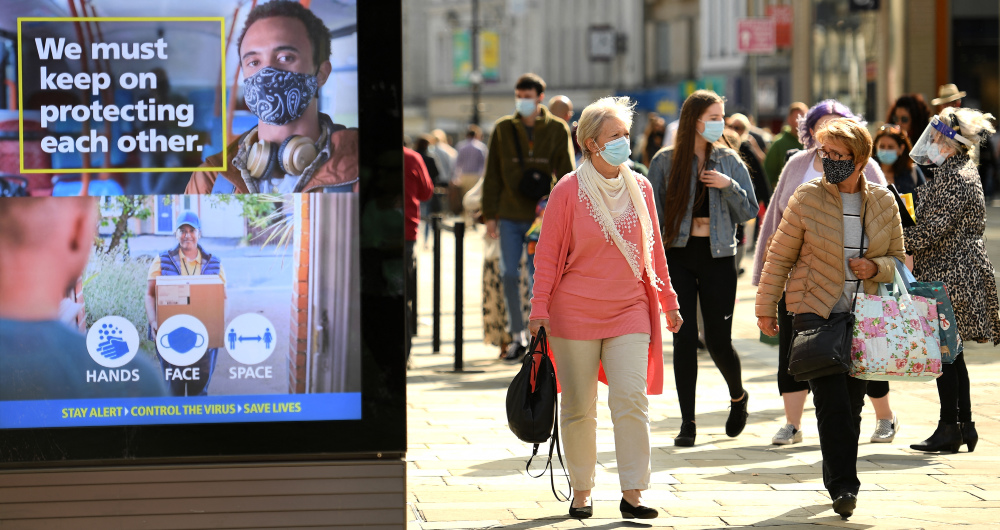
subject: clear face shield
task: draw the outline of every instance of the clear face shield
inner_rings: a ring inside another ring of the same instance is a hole
[[[971,147],[972,143],[945,122],[955,118],[943,118],[934,115],[918,140],[914,143],[909,155],[914,162],[920,165],[941,165],[950,157],[959,151],[961,145]]]

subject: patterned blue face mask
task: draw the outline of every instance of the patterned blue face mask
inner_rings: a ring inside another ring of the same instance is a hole
[[[265,67],[244,80],[244,97],[249,110],[261,121],[267,124],[281,126],[300,118],[318,91],[318,79],[313,75],[284,71],[269,67]]]

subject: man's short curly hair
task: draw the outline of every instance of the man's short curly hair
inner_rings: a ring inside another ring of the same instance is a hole
[[[312,47],[314,66],[317,70],[322,62],[328,61],[331,53],[330,46],[330,32],[326,25],[310,10],[304,7],[299,2],[288,0],[273,0],[259,5],[250,12],[238,40],[238,52],[241,48],[242,42],[248,29],[256,22],[265,18],[278,17],[288,17],[300,20],[306,28]]]

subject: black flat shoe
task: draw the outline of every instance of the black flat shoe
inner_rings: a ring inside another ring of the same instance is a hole
[[[841,493],[833,502],[833,510],[845,520],[852,516],[857,503],[857,498],[854,494],[848,493]]]
[[[674,446],[689,447],[694,445],[696,434],[696,426],[694,421],[683,421],[680,432],[674,439]]]
[[[978,442],[979,437],[975,427],[975,422],[961,422],[960,425],[963,443],[967,444],[968,452],[973,452]]]
[[[739,401],[731,402],[729,416],[726,423],[726,434],[730,437],[736,437],[744,430],[748,416],[748,407],[749,393],[745,391],[743,397]]]
[[[569,510],[569,516],[578,519],[583,519],[591,517],[593,514],[593,505],[578,508],[570,507]]]
[[[623,518],[628,519],[652,519],[658,517],[658,511],[655,509],[643,506],[642,505],[635,507],[630,504],[623,498],[620,503],[620,510]]]
[[[911,449],[928,452],[936,452],[949,451],[953,453],[957,453],[964,442],[961,428],[958,422],[953,423],[940,421],[937,428],[931,437],[918,444],[911,444]],[[976,442],[973,442],[973,448]]]

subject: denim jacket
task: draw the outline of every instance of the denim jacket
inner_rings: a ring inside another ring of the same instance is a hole
[[[714,147],[710,156],[711,168],[729,177],[733,183],[725,189],[709,188],[710,234],[710,244],[712,256],[716,258],[736,256],[736,225],[753,219],[757,216],[759,208],[748,171],[737,152],[727,148]],[[674,147],[667,147],[659,151],[651,161],[648,177],[653,189],[654,201],[661,230],[664,226],[663,205],[663,193],[667,186]],[[671,247],[685,247],[690,236],[692,214],[697,178],[697,167],[692,163],[690,183],[690,192],[685,214],[678,235],[671,244]]]

